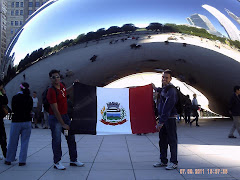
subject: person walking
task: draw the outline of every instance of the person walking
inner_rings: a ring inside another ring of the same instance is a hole
[[[170,83],[172,79],[172,71],[168,70],[165,70],[162,76],[162,83],[163,87],[161,88],[156,88],[154,84],[152,84],[154,90],[159,92],[160,94],[160,101],[158,105],[158,108],[159,122],[156,127],[159,132],[159,138],[160,158],[160,162],[154,164],[153,166],[156,167],[166,167],[167,170],[171,170],[176,169],[178,164],[177,155],[177,133],[176,124],[177,110],[175,106],[178,100],[177,91],[175,87]],[[170,146],[170,150],[171,154],[170,162],[168,165],[167,153],[168,145]]]
[[[0,141],[3,157],[6,158],[7,148],[7,138],[6,134],[5,127],[3,119],[6,115],[6,110],[5,112],[4,108],[7,108],[8,100],[7,95],[6,97],[6,93],[3,87],[3,83],[0,79],[0,108],[1,106],[0,115]],[[1,160],[3,158],[1,157],[0,157]]]
[[[65,166],[62,165],[61,160],[62,155],[61,142],[61,132],[63,132],[63,130],[70,130],[70,127],[71,121],[67,113],[67,93],[69,93],[73,88],[73,86],[70,86],[70,87],[66,89],[64,85],[60,82],[60,71],[56,70],[51,70],[49,73],[49,77],[51,81],[52,85],[48,90],[47,93],[47,99],[50,105],[49,112],[49,123],[51,131],[52,139],[52,148],[53,152],[54,168],[55,168],[59,170],[66,170]],[[75,135],[68,133],[69,134],[65,136],[67,141],[69,151],[70,159],[70,166],[76,166],[80,167],[84,165],[85,164],[77,160],[77,148],[75,139]]]
[[[193,94],[192,107],[193,116],[196,118],[190,122],[190,127],[195,120],[196,122],[196,126],[199,127],[198,120],[199,116],[198,111],[200,105],[198,103],[196,96],[196,94]]]
[[[234,92],[230,100],[230,107],[229,112],[233,119],[233,124],[228,136],[228,138],[236,138],[233,133],[234,133],[235,130],[237,130],[240,136],[240,86],[235,86],[234,88]]]
[[[37,93],[35,90],[33,93],[33,98],[32,96],[33,102],[33,109],[32,110],[34,115],[33,116],[34,127],[37,128],[39,128],[37,125],[38,120],[39,116],[38,106],[39,106],[37,95]]]
[[[26,165],[27,154],[30,136],[31,134],[31,118],[32,120],[31,114],[33,103],[32,97],[30,96],[29,85],[29,84],[25,82],[21,84],[20,85],[20,92],[13,96],[12,101],[12,111],[13,111],[11,127],[10,131],[7,155],[5,160],[5,164],[7,165],[11,165],[11,162],[15,161],[15,158],[18,145],[19,138],[21,135],[21,147],[19,157],[19,166],[23,166]]]
[[[42,111],[41,109],[42,117],[42,128],[44,129],[48,129],[49,127],[48,122],[48,118],[49,114],[45,109],[43,103],[42,106]]]
[[[191,108],[192,104],[190,99],[188,94],[186,97],[186,99],[184,109],[185,119],[185,123],[190,123]]]

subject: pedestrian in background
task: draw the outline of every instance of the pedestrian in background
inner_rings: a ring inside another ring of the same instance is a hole
[[[32,112],[33,110],[33,116],[34,128],[38,128],[37,124],[39,115],[38,107],[39,105],[37,96],[37,92],[35,90],[33,93],[33,98],[32,96],[33,102],[33,107]]]
[[[192,110],[193,116],[196,118],[190,122],[190,127],[195,120],[196,122],[196,126],[199,127],[198,120],[199,117],[198,110],[200,106],[198,103],[196,96],[196,94],[193,94],[192,106]]]
[[[233,119],[233,124],[231,130],[230,130],[228,138],[236,138],[233,134],[236,129],[237,129],[237,130],[240,136],[240,96],[239,98],[240,94],[240,86],[235,86],[234,88],[234,92],[230,100],[230,105],[229,112]]]

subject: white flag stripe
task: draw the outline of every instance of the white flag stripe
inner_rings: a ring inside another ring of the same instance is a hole
[[[127,88],[115,89],[117,88],[101,88],[97,87],[97,125],[96,129],[97,135],[112,134],[132,134],[130,119],[129,100],[129,89]],[[108,105],[113,108],[112,109],[108,109],[107,103],[113,103]],[[109,123],[113,124],[115,125],[109,125]],[[118,111],[117,109],[116,107],[118,107]]]

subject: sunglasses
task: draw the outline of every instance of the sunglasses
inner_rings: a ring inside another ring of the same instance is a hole
[[[59,76],[52,76],[51,79],[59,79],[61,77]]]

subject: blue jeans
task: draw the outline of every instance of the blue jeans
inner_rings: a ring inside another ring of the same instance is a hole
[[[52,137],[52,147],[54,158],[53,156],[54,163],[56,163],[60,161],[62,156],[61,141],[61,133],[63,133],[63,129],[60,123],[54,115],[49,115],[49,123],[51,131]],[[76,161],[77,159],[77,150],[75,138],[75,135],[71,135],[70,132],[66,138],[67,142],[69,151],[70,160],[72,161]],[[66,124],[70,126],[71,122],[71,121],[66,113],[65,115],[62,115],[62,118],[65,123]]]
[[[31,122],[29,121],[27,122],[20,122],[16,123],[12,122],[11,125],[10,136],[7,153],[6,161],[11,162],[12,162],[15,160],[17,148],[18,146],[19,137],[21,134],[21,148],[19,158],[19,163],[26,163],[29,141],[31,133]]]

